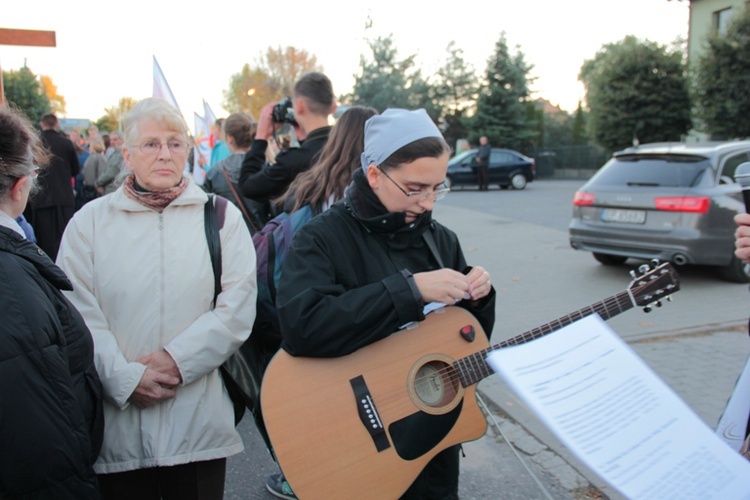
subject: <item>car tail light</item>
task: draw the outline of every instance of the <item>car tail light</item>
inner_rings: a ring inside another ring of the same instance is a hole
[[[710,199],[707,197],[661,197],[654,200],[657,209],[667,211],[699,213],[705,213],[708,211],[710,204]]]
[[[589,206],[593,205],[595,199],[595,195],[582,191],[576,191],[573,202],[574,206]]]

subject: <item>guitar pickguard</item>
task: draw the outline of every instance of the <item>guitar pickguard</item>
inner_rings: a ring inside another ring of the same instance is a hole
[[[388,427],[390,436],[399,457],[405,460],[414,460],[424,455],[437,446],[453,428],[461,413],[463,403],[463,399],[452,411],[439,415],[430,414],[420,411],[394,422]]]

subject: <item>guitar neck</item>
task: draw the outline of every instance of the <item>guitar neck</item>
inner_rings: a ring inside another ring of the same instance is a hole
[[[625,291],[579,310],[573,313],[492,346],[486,349],[457,360],[454,365],[464,388],[476,383],[494,373],[485,360],[489,353],[496,349],[522,344],[549,334],[587,316],[597,313],[605,320],[609,319],[634,307],[633,300],[629,292]]]

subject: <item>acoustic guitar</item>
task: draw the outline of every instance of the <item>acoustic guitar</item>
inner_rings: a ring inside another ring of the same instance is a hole
[[[486,433],[487,422],[476,401],[476,383],[493,373],[484,360],[492,350],[524,343],[548,334],[594,313],[608,319],[636,306],[653,307],[679,289],[678,278],[670,263],[664,263],[649,271],[646,265],[625,291],[511,339],[490,346],[480,325],[470,313],[460,307],[448,307],[430,314],[414,328],[400,331],[348,355],[336,358],[293,357],[282,350],[271,361],[262,384],[261,399],[265,423],[281,469],[297,496],[303,500],[340,498],[343,492],[351,492],[357,498],[396,499],[407,489],[429,461],[439,452],[455,444],[478,439]]]

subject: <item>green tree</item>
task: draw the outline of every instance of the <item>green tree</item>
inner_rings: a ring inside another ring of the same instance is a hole
[[[463,51],[455,46],[455,42],[451,41],[447,47],[448,54],[444,64],[436,73],[433,85],[433,89],[436,104],[439,108],[439,120],[443,125],[443,133],[449,144],[455,144],[456,140],[467,137],[468,131],[463,118],[475,106],[479,85],[478,78],[474,69],[463,59]]]
[[[266,103],[278,100],[282,97],[278,89],[274,90],[268,85],[269,77],[265,71],[257,67],[253,68],[249,64],[245,64],[240,72],[231,76],[230,81],[229,89],[224,92],[224,106],[230,113],[242,111],[248,113],[252,116],[257,119],[261,109]]]
[[[715,139],[745,138],[750,136],[750,121],[748,117],[750,110],[750,29],[750,8],[745,8],[742,13],[734,16],[724,36],[716,34],[708,38],[706,48],[702,56],[698,59],[693,89],[696,103],[696,113],[701,131],[711,134]]]
[[[245,64],[240,72],[231,76],[228,89],[223,92],[224,100],[223,106],[230,112],[244,111],[257,118],[262,107],[269,102],[277,101],[283,98],[292,96],[294,84],[302,74],[312,71],[323,71],[322,67],[317,63],[317,58],[304,50],[289,46],[283,49],[279,47],[275,49],[269,47],[264,55],[260,57],[252,64]]]
[[[584,62],[579,77],[586,89],[586,99],[589,109],[589,128],[593,140],[606,149],[614,150],[626,147],[635,142],[641,143],[678,140],[689,131],[691,124],[689,91],[683,52],[648,41],[640,41],[631,35],[622,41],[603,46],[593,59]]]
[[[509,51],[504,31],[496,43],[493,56],[489,59],[486,74],[486,82],[480,91],[475,115],[466,122],[470,132],[469,140],[475,142],[485,134],[493,145],[523,150],[529,146],[533,137],[538,136],[537,124],[529,124],[526,119],[526,104],[529,94],[529,73],[533,66],[527,64],[524,60],[524,55],[519,51],[512,56]]]
[[[543,104],[529,100],[524,101],[525,118],[525,122],[531,134],[523,148],[526,152],[533,148],[543,147],[547,145],[545,140],[547,132],[549,129],[548,122],[550,121],[544,112]]]
[[[138,101],[136,99],[129,97],[122,97],[116,106],[105,108],[105,114],[94,123],[100,131],[104,133],[117,130],[121,130],[123,116],[133,108]]]
[[[8,102],[11,103],[23,113],[34,123],[38,123],[42,116],[51,111],[50,101],[45,92],[44,86],[32,71],[28,67],[24,66],[18,70],[4,71],[2,73],[5,97]]]
[[[579,101],[573,120],[571,142],[575,145],[582,145],[588,143],[588,137],[586,125],[587,121],[587,115],[583,108],[582,103]]]
[[[379,37],[367,43],[372,52],[370,61],[363,55],[360,59],[360,72],[355,77],[355,82],[352,93],[349,99],[352,104],[370,106],[381,112],[388,108],[400,108],[413,109],[422,106],[436,122],[439,114],[438,108],[433,98],[433,89],[427,80],[422,77],[421,73],[415,66],[415,54],[399,61],[392,35],[385,38]]]

